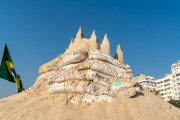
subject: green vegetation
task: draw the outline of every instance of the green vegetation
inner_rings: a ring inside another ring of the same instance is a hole
[[[180,100],[174,100],[171,98],[168,102],[176,107],[180,108]]]

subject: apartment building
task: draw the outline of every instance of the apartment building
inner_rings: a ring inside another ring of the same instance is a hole
[[[175,100],[180,100],[180,61],[175,62],[177,63],[172,64],[171,69],[172,73],[171,74],[167,74],[164,78],[159,79],[156,81],[157,85],[156,88],[157,86],[157,90],[159,90],[162,98],[166,101],[169,101],[171,98]]]
[[[149,76],[144,75],[146,74],[137,74],[139,75],[135,76],[135,78],[140,85],[142,85],[143,88],[148,88],[154,90],[156,89],[156,82],[154,78],[155,77]]]
[[[172,85],[173,89],[173,99],[176,100],[180,100],[180,61],[177,61],[174,65],[173,63],[171,67],[173,78],[173,87]]]
[[[157,85],[156,87],[157,89],[160,93],[160,94],[164,101],[167,101],[171,99],[173,95],[173,75],[172,74],[168,74],[163,78],[159,79],[156,81]]]

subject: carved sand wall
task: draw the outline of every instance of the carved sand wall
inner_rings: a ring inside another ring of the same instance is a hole
[[[114,97],[115,98],[119,91],[128,97],[133,97],[140,88],[136,87],[136,82],[132,78],[133,74],[131,69],[129,65],[124,64],[122,50],[120,49],[120,45],[118,45],[117,50],[117,54],[116,59],[110,56],[110,44],[108,40],[107,35],[105,35],[103,41],[101,45],[98,44],[98,40],[96,36],[95,31],[92,32],[90,39],[85,38],[81,27],[80,27],[75,39],[70,42],[69,48],[65,52],[65,53],[56,58],[50,62],[40,67],[39,71],[41,75],[46,75],[46,80],[49,94],[53,94],[68,93],[68,94],[75,93],[80,94],[85,96],[80,98],[76,97],[71,101],[75,103],[80,100],[83,101],[88,101],[100,99],[101,100],[111,101]],[[86,98],[89,97],[89,100]]]

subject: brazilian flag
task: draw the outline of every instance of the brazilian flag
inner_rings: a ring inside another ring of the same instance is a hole
[[[16,73],[12,59],[10,53],[6,44],[5,45],[4,50],[1,62],[0,71],[0,78],[7,80],[10,82],[16,83],[17,84],[18,92],[19,93],[24,90],[20,76],[16,74]]]

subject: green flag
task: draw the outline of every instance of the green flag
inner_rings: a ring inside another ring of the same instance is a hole
[[[23,90],[24,90],[21,80],[19,75],[17,75],[15,70],[14,66],[10,53],[6,44],[5,45],[4,50],[1,62],[0,71],[0,78],[2,78],[11,82],[13,82],[17,84],[18,92],[18,93],[22,91]]]

